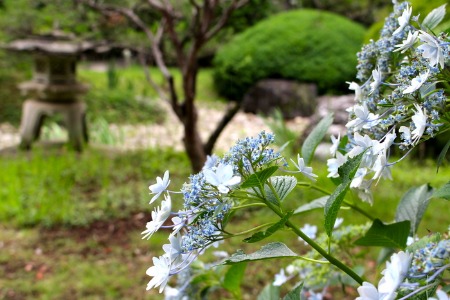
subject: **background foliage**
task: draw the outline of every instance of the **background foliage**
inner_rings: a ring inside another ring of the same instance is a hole
[[[320,94],[347,91],[345,80],[354,77],[355,73],[356,59],[355,55],[361,46],[364,33],[362,26],[340,16],[326,12],[307,10],[299,10],[279,14],[263,21],[237,36],[225,46],[219,50],[215,58],[215,85],[220,94],[230,99],[241,100],[246,91],[260,79],[269,78],[278,78],[293,79],[303,82],[312,82],[317,83]]]

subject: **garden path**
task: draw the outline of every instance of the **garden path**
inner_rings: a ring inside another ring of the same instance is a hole
[[[171,110],[168,104],[162,103],[167,113],[166,121],[162,124],[117,125],[113,123],[109,125],[110,132],[121,141],[112,147],[122,150],[132,150],[159,147],[169,147],[178,150],[183,150],[182,139],[183,128]],[[265,120],[259,116],[243,112],[239,112],[226,128],[220,137],[216,145],[216,149],[220,151],[227,150],[237,139],[255,135],[264,130],[271,131]],[[222,116],[224,108],[223,106],[200,105],[199,110],[199,127],[204,140],[212,132]],[[18,129],[6,123],[0,124],[0,150],[6,148],[17,146],[20,140],[19,136]],[[318,111],[320,115],[325,115],[329,110],[336,111],[331,103],[342,103],[341,107],[347,107],[350,98],[348,96],[332,97],[326,96],[319,98]],[[287,127],[297,132],[301,132],[309,122],[309,118],[298,117],[287,122]],[[342,125],[336,125],[331,128],[330,133],[335,134],[343,131]]]

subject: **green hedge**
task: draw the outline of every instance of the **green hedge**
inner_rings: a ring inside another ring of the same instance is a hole
[[[278,14],[259,23],[233,38],[230,42],[219,50],[214,60],[215,69],[214,74],[214,80],[216,88],[221,95],[232,100],[241,100],[246,91],[259,80],[266,78],[283,78],[316,83],[321,94],[348,90],[345,81],[354,78],[356,71],[356,53],[360,50],[365,32],[362,26],[343,17],[328,12],[304,9]]]

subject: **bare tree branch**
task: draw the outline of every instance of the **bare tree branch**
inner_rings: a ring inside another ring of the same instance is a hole
[[[200,10],[200,6],[197,2],[196,0],[190,0],[188,1],[192,4],[196,11],[199,11]]]
[[[222,15],[214,26],[208,30],[209,31],[205,33],[205,40],[209,40],[221,30],[225,25],[229,19],[234,10],[241,7],[245,5],[250,1],[248,0],[232,0],[232,1],[222,14]]]
[[[151,77],[151,75],[148,68],[146,64],[145,56],[145,52],[146,51],[142,50],[138,52],[138,54],[139,60],[141,65],[144,70],[145,76],[147,81],[157,93],[159,97],[165,101],[169,101],[166,94],[164,92],[153,80]]]
[[[115,12],[124,16],[144,32],[150,42],[153,56],[158,67],[161,71],[168,82],[170,95],[170,100],[173,108],[177,116],[181,119],[181,109],[179,105],[173,77],[164,60],[162,52],[160,48],[160,42],[162,38],[163,30],[164,25],[161,25],[158,29],[155,36],[153,33],[145,23],[132,10],[121,7],[110,5],[101,5],[91,0],[77,0],[77,2],[82,3],[104,15],[108,16],[110,12]],[[154,2],[153,0],[147,0]]]
[[[204,145],[204,150],[207,155],[211,155],[214,145],[216,144],[217,140],[222,132],[228,124],[233,118],[241,108],[241,102],[237,102],[233,105],[230,104],[230,105],[226,112],[223,116],[221,120],[217,125],[213,132],[210,135],[207,141]]]

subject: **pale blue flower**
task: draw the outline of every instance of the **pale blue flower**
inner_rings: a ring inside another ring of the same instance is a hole
[[[327,160],[328,172],[329,173],[327,177],[334,178],[338,177],[339,176],[338,171],[339,167],[343,165],[347,160],[347,156],[342,155],[340,152],[336,152],[336,158],[332,158]]]
[[[203,172],[205,177],[206,182],[214,186],[216,186],[221,193],[228,193],[230,189],[229,190],[229,186],[233,186],[241,182],[241,176],[233,176],[233,167],[230,165],[226,165],[221,163],[217,167],[215,171],[206,168]]]
[[[159,292],[161,293],[164,289],[167,284],[170,275],[171,263],[170,258],[165,255],[159,257],[153,257],[153,264],[155,265],[147,269],[146,274],[149,276],[153,277],[148,284],[146,289],[149,290],[156,287],[160,286]]]
[[[182,238],[180,234],[176,234],[178,235],[171,235],[169,236],[169,240],[170,244],[164,244],[162,248],[163,248],[164,251],[166,256],[169,257],[172,263],[176,263],[180,260],[183,253],[182,248]]]
[[[353,112],[356,117],[356,118],[348,122],[346,125],[347,128],[355,130],[355,131],[361,129],[361,128],[368,129],[378,124],[378,120],[379,116],[374,114],[370,112],[366,104],[361,105],[355,105],[353,109]]]
[[[180,293],[181,293],[179,289],[170,287],[171,286],[166,286],[164,290],[164,300],[180,300],[179,295],[180,297]]]
[[[315,239],[316,238],[317,230],[318,229],[317,226],[308,224],[306,224],[301,228],[300,229],[305,235],[311,239]],[[306,244],[308,243],[304,242],[305,245],[308,245]],[[300,238],[299,236],[299,240],[303,240]]]
[[[392,255],[390,260],[386,264],[386,269],[382,271],[383,277],[379,282],[378,287],[378,292],[381,294],[386,294],[385,299],[395,299],[397,289],[403,281],[408,273],[409,268],[411,264],[411,254],[401,251]]]
[[[168,187],[170,183],[169,176],[169,170],[165,171],[163,178],[159,177],[156,178],[157,183],[149,186],[149,188],[151,192],[151,194],[155,194],[150,201],[149,204],[153,203]]]
[[[316,174],[312,173],[312,167],[306,167],[304,161],[304,159],[299,156],[301,155],[298,155],[297,159],[297,163],[291,159],[291,160],[294,165],[298,170],[298,171],[313,181],[316,181],[316,177],[318,177]]]
[[[430,66],[435,67],[438,63],[443,70],[444,66],[444,52],[442,47],[437,39],[424,31],[421,30],[418,38],[425,44],[418,46],[418,49],[423,51],[422,56],[427,59],[429,59]]]
[[[368,172],[367,168],[359,168],[356,173],[350,185],[351,188],[359,188],[361,185],[364,179],[364,178]]]
[[[333,229],[336,229],[343,223],[344,219],[342,218],[336,218],[335,223],[333,227]]]
[[[331,137],[332,146],[330,148],[330,154],[333,156],[335,156],[339,146],[340,140],[340,134],[339,132],[337,139],[333,134]]]
[[[405,53],[408,49],[412,48],[415,43],[416,42],[418,37],[419,31],[415,31],[413,34],[410,30],[407,37],[402,43],[395,46],[396,48],[398,48],[393,51],[396,52],[401,51],[401,53]]]
[[[437,299],[433,297],[428,298],[428,300],[448,300],[450,299],[448,294],[442,290],[438,290],[437,292],[436,290],[436,296],[438,297]]]
[[[152,211],[151,216],[152,216],[152,220],[146,224],[146,230],[141,233],[144,235],[142,238],[150,238],[153,234],[155,232],[160,228],[170,215],[171,211],[171,200],[170,195],[165,195],[165,201],[162,201],[161,205],[160,207],[156,207],[154,211]]]
[[[363,285],[357,288],[359,295],[355,300],[379,300],[380,298],[377,288],[372,284],[368,282],[363,282]]]
[[[212,156],[208,155],[204,166],[203,169],[203,170],[207,169],[211,169],[216,166],[219,160],[219,157],[217,155],[213,154]]]
[[[393,35],[395,35],[403,31],[403,30],[409,23],[410,18],[412,13],[412,7],[410,7],[407,5],[401,16],[398,18],[399,26],[392,34]]]
[[[426,73],[423,73],[416,77],[411,80],[411,84],[404,90],[403,89],[403,94],[407,94],[415,92],[417,90],[425,83],[429,76],[429,71],[428,69]]]
[[[361,100],[362,92],[360,85],[355,82],[347,82],[345,83],[349,84],[349,89],[355,91],[355,95],[354,100],[357,101]]]
[[[284,284],[284,283],[288,281],[289,277],[286,276],[285,271],[284,269],[281,269],[279,273],[275,275],[275,278],[273,284],[275,286],[280,286]]]
[[[412,120],[414,124],[415,128],[411,133],[412,135],[412,140],[416,143],[419,141],[423,134],[426,126],[427,124],[427,117],[425,114],[425,110],[421,110],[423,109],[417,104],[414,104],[416,111],[414,115],[412,116]]]
[[[379,67],[378,68],[373,70],[372,73],[373,82],[370,83],[371,91],[372,94],[381,84],[382,82],[382,73]]]

